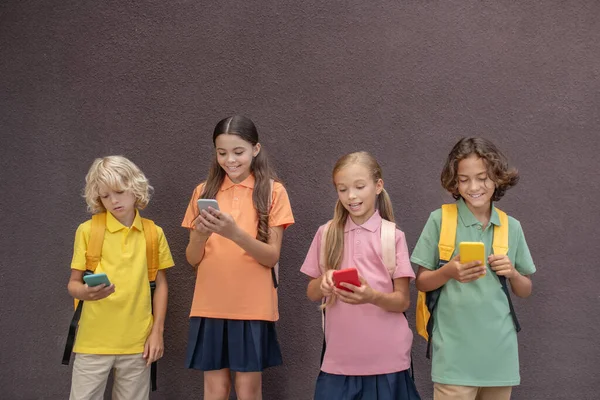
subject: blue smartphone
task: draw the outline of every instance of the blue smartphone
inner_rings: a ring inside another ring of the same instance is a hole
[[[91,287],[93,287],[104,283],[106,286],[110,286],[111,284],[106,274],[104,273],[96,273],[98,274],[84,275],[83,279],[86,284]]]

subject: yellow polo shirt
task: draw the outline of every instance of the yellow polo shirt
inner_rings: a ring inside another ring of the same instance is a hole
[[[104,272],[115,286],[115,292],[105,299],[94,301],[85,300],[74,347],[74,353],[101,354],[135,354],[143,352],[145,342],[153,323],[146,257],[146,243],[141,218],[137,210],[131,229],[123,225],[108,211],[101,259],[96,269],[96,273]],[[71,269],[86,271],[86,252],[91,230],[91,219],[79,226],[76,233]],[[171,268],[174,264],[167,241],[161,228],[157,226],[159,250],[159,269]]]
[[[263,266],[234,242],[217,234],[212,234],[206,242],[204,256],[198,267],[194,294],[190,316],[242,320],[258,320],[275,321],[279,319],[277,291],[273,286],[271,269]],[[250,175],[247,179],[237,185],[226,176],[216,196],[220,210],[231,215],[239,227],[253,237],[257,236],[258,215],[252,199],[255,181],[254,175]],[[295,222],[287,192],[281,182],[274,182],[272,194],[271,208],[269,212],[269,226],[286,228]],[[203,191],[203,183],[194,190],[181,226],[190,229],[192,221],[198,216],[197,200]]]

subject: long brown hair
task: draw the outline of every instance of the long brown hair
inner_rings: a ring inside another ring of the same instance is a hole
[[[349,213],[338,198],[335,208],[334,215],[329,226],[326,237],[325,244],[325,271],[332,269],[339,269],[342,260],[344,243],[344,228]],[[382,174],[382,169],[374,157],[368,152],[361,151],[348,154],[340,158],[335,165],[332,174],[332,178],[335,179],[335,175],[341,170],[346,167],[353,164],[358,164],[362,165],[368,169],[374,182],[383,179]],[[395,222],[392,204],[389,196],[384,188],[381,193],[377,195],[376,206],[382,218],[390,221]]]
[[[460,161],[472,155],[476,155],[484,160],[489,178],[495,185],[495,190],[491,200],[498,201],[503,197],[506,191],[517,184],[519,180],[519,175],[517,169],[509,167],[507,158],[492,142],[484,138],[471,137],[473,138],[461,138],[455,145],[449,154],[441,174],[441,184],[457,201],[461,196],[458,190],[458,176],[457,178],[458,165]]]
[[[257,155],[251,162],[250,169],[255,178],[255,183],[253,193],[253,203],[258,215],[257,239],[262,242],[268,242],[269,236],[269,208],[271,192],[270,185],[270,180],[280,181],[271,167],[263,146],[261,149]],[[232,134],[237,136],[254,146],[259,143],[258,133],[255,125],[249,118],[239,115],[233,115],[218,122],[213,132],[213,145],[216,145],[216,138],[223,134]],[[217,161],[216,151],[204,186],[201,198],[207,198],[214,199],[220,188],[223,183],[226,173]]]

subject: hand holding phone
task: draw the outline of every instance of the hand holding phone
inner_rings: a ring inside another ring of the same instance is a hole
[[[485,267],[485,247],[483,242],[462,242],[459,244],[460,262],[462,264],[464,264],[475,261],[479,261],[481,266]],[[479,276],[482,277],[486,274],[485,273],[485,268],[483,274]]]
[[[95,273],[97,274],[84,275],[83,278],[84,282],[90,287],[94,287],[104,283],[106,287],[107,287],[111,285],[110,281],[105,273]]]
[[[351,284],[355,286],[360,287],[361,283],[359,279],[358,272],[356,268],[346,268],[348,269],[337,270],[333,272],[333,279],[335,286],[339,289],[347,291],[352,292],[351,290],[345,287],[340,285],[342,282]]]
[[[106,274],[104,273],[98,273],[96,274],[84,275],[83,278],[85,284],[77,298],[84,301],[92,300],[92,301],[104,299],[115,292],[115,286],[111,284]],[[106,286],[101,286],[103,284]]]

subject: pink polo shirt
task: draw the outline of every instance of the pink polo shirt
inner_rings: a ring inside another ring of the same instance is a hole
[[[343,375],[373,375],[391,373],[405,370],[410,367],[410,354],[413,336],[406,319],[402,313],[388,312],[379,307],[370,304],[356,305],[347,304],[338,300],[333,306],[326,308],[325,335],[327,346],[321,370],[327,373]],[[377,211],[368,221],[359,226],[348,217],[344,232],[344,250],[340,269],[355,267],[374,290],[390,293],[393,291],[393,282],[382,260],[381,231],[381,217]],[[393,279],[407,277],[414,280],[415,275],[410,263],[404,233],[396,229],[396,269],[393,275]],[[318,229],[301,269],[303,273],[314,279],[322,275],[319,265],[319,258],[323,225]]]

